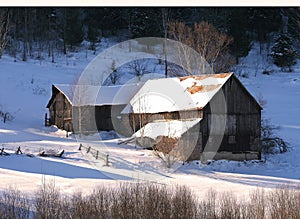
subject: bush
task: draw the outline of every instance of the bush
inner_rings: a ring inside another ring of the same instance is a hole
[[[272,218],[282,218],[296,219],[300,218],[300,188],[282,187],[266,192],[262,189],[258,189],[249,195],[249,199],[245,200],[238,200],[236,196],[231,192],[226,192],[219,194],[210,189],[200,202],[189,188],[184,186],[164,186],[156,184],[124,183],[117,188],[113,189],[108,189],[101,187],[96,189],[89,195],[84,196],[80,193],[75,193],[70,196],[64,196],[52,185],[43,186],[35,195],[32,201],[35,205],[31,205],[29,199],[17,190],[9,189],[0,195],[0,219],[26,218],[43,218],[47,219],[56,218],[124,218],[138,218],[142,219],[163,218],[199,218],[204,219],[249,218],[257,219]]]
[[[63,198],[62,198],[60,193],[54,185],[50,184],[46,185],[42,185],[44,186],[36,192],[35,197],[34,206],[35,204],[35,218],[42,218],[40,219],[49,218],[60,218],[63,210],[62,208],[62,204]]]
[[[277,219],[282,219],[286,218],[295,219],[300,218],[300,190],[286,187],[282,187],[270,192],[268,195],[268,201],[270,212],[271,219],[272,218]]]
[[[279,129],[280,128],[272,125],[271,125],[269,120],[264,119],[263,121],[262,119],[261,134],[261,139],[262,151],[265,155],[266,154],[283,153],[288,151],[289,150],[289,146],[287,142],[286,142],[281,138],[277,136],[276,137],[275,131]]]
[[[2,118],[3,123],[6,123],[7,121],[11,121],[15,118],[8,112],[4,112],[6,111],[1,110],[1,105],[0,108],[0,118]]]
[[[11,188],[9,188],[2,193],[0,197],[0,219],[7,219],[12,218],[10,219],[17,218],[29,218],[30,214],[30,209],[31,207],[29,203],[29,199],[23,194],[19,191],[15,189]]]

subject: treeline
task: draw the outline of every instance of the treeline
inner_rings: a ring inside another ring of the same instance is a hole
[[[87,8],[33,8],[26,7],[22,8],[0,8],[0,42],[6,40],[6,50],[10,55],[15,56],[18,52],[22,51],[22,57],[25,62],[28,56],[32,56],[34,49],[38,50],[37,59],[42,51],[47,51],[49,56],[54,56],[54,51],[59,50],[65,54],[68,50],[73,48],[86,40],[90,42],[90,49],[96,49],[95,44],[100,41],[102,36],[119,36],[120,41],[132,38],[149,36],[154,37],[166,37],[168,34],[168,22],[183,22],[187,25],[193,26],[197,22],[206,21],[218,29],[234,39],[230,47],[231,53],[237,57],[245,56],[249,52],[251,40],[257,40],[260,42],[267,42],[270,33],[276,31],[280,31],[286,26],[289,33],[294,37],[299,39],[299,8],[293,8],[194,8]]]

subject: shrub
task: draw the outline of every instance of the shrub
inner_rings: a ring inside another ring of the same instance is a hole
[[[63,210],[62,207],[62,200],[63,200],[60,193],[57,188],[56,189],[54,185],[51,184],[47,184],[49,185],[43,185],[40,190],[37,191],[35,195],[35,199],[34,203],[35,209],[35,217],[38,218],[44,219],[45,218],[60,218]]]
[[[23,219],[32,218],[43,218],[47,219],[56,218],[137,218],[143,219],[159,218],[193,218],[210,219],[243,218],[263,219],[265,218],[296,219],[300,218],[300,188],[282,187],[267,192],[263,189],[258,189],[251,193],[246,201],[244,199],[238,200],[236,196],[231,192],[227,192],[219,194],[215,191],[210,189],[206,195],[199,201],[188,187],[184,186],[165,186],[152,183],[150,184],[135,183],[131,184],[127,183],[122,183],[118,188],[112,189],[107,189],[103,187],[96,188],[90,195],[83,195],[77,192],[70,196],[64,196],[52,185],[47,185],[38,190],[35,194],[32,201],[35,205],[30,205],[30,200],[19,191],[14,189],[9,189],[3,192],[0,196],[0,219],[7,219],[19,218]]]
[[[29,218],[30,214],[30,206],[28,198],[18,190],[11,188],[9,188],[2,193],[0,197],[0,218],[2,219],[12,218],[10,219],[17,218]]]
[[[266,154],[283,153],[288,151],[289,150],[289,146],[287,142],[286,142],[281,138],[277,136],[276,137],[275,131],[279,129],[280,128],[273,125],[271,125],[269,120],[264,119],[263,121],[262,119],[261,134],[261,138],[262,152]]]

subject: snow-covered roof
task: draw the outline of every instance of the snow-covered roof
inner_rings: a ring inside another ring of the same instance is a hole
[[[77,85],[57,84],[53,85],[61,92],[62,92],[73,106],[94,105],[99,105],[97,106],[106,105],[115,105],[128,104],[130,100],[137,92],[143,84],[142,82],[138,84],[131,84],[111,86],[101,86],[81,85]]]
[[[135,133],[134,132],[133,137],[147,137],[153,139],[155,139],[160,136],[166,136],[172,138],[179,138],[186,132],[201,121],[201,117],[196,119],[190,120],[175,120],[167,121],[165,120],[152,122],[147,124]]]
[[[231,77],[233,73],[224,73],[222,74],[211,74],[195,76],[190,76],[171,78],[167,78],[148,80],[134,96],[129,103],[121,113],[149,113],[168,112],[195,109],[201,109],[206,106],[215,94],[220,90],[227,80]]]

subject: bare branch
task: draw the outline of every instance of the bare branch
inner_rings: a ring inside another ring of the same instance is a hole
[[[178,51],[181,63],[180,64],[184,66],[189,66],[187,74],[195,74],[195,72],[192,72],[192,65],[196,65],[192,62],[199,62],[198,67],[198,74],[208,73],[205,70],[205,63],[208,62],[217,73],[221,70],[227,70],[230,66],[229,54],[228,49],[230,44],[232,43],[233,39],[225,34],[220,32],[213,26],[207,22],[195,23],[193,28],[186,25],[182,22],[170,22],[168,28],[169,26],[169,37],[182,43],[192,48],[196,51],[202,56],[202,60],[193,60],[189,50],[185,49],[183,46],[179,46]]]

